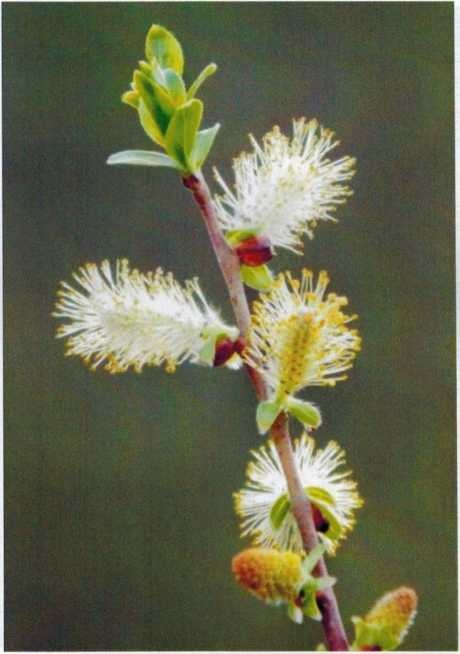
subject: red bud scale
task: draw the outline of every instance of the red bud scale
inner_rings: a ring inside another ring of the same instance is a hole
[[[237,350],[236,345],[234,341],[227,337],[221,337],[216,343],[215,348],[215,352],[213,364],[216,367],[224,365],[233,355]]]
[[[241,241],[235,249],[235,251],[241,263],[247,266],[254,267],[260,266],[266,263],[272,259],[274,255],[269,238],[254,236],[242,241]]]

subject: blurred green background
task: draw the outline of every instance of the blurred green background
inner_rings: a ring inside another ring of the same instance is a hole
[[[248,450],[261,443],[254,426],[254,399],[244,374],[184,366],[171,376],[158,368],[116,376],[90,372],[77,358],[65,359],[50,316],[59,282],[84,262],[125,257],[142,270],[172,268],[180,280],[199,274],[206,294],[231,319],[225,289],[192,200],[172,171],[105,166],[105,157],[118,150],[150,147],[133,110],[121,104],[151,22],[162,23],[178,35],[186,52],[186,78],[189,82],[210,61],[218,62],[219,72],[204,88],[205,124],[223,123],[206,171],[214,164],[230,179],[232,157],[248,146],[247,133],[261,137],[274,123],[289,131],[291,117],[314,117],[336,131],[343,144],[336,155],[351,154],[359,159],[353,197],[339,212],[339,224],[320,224],[303,258],[280,254],[276,267],[327,269],[332,277],[331,289],[349,296],[352,311],[359,313],[364,346],[349,380],[333,389],[313,389],[306,395],[323,407],[324,427],[316,434],[321,445],[335,437],[344,446],[366,502],[354,532],[330,564],[345,621],[366,611],[378,595],[403,583],[415,586],[420,596],[419,615],[405,645],[409,650],[457,649],[457,616],[454,256],[453,9],[452,3],[93,3],[3,3],[4,121],[5,315],[6,648],[12,650],[307,650],[323,639],[320,626],[311,622],[300,628],[287,620],[283,611],[266,607],[235,586],[229,560],[242,546],[230,495],[242,485]]]

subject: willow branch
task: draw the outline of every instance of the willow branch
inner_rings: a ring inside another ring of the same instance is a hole
[[[250,313],[245,291],[240,276],[240,265],[238,257],[226,242],[218,223],[207,183],[201,173],[183,178],[184,186],[190,190],[200,210],[219,265],[226,283],[238,327],[243,338],[247,336],[250,323]],[[318,543],[311,505],[302,485],[295,462],[288,427],[288,419],[286,413],[281,413],[270,430],[270,435],[276,447],[287,483],[293,513],[299,528],[305,551],[310,552]],[[349,648],[334,591],[330,588],[317,594],[317,602],[322,615],[322,623],[329,651],[345,651]],[[267,387],[263,378],[257,370],[247,365],[245,366],[259,400],[267,398]],[[322,557],[312,573],[316,576],[327,576],[327,567]]]
[[[277,419],[272,427],[270,434],[276,446],[287,482],[293,514],[297,522],[305,550],[309,552],[318,544],[318,540],[313,518],[311,504],[306,494],[300,479],[296,466],[289,433],[287,416],[283,413]],[[349,648],[335,593],[331,587],[317,594],[317,602],[322,615],[323,627],[329,650],[334,651],[345,651]],[[314,575],[320,577],[328,574],[327,566],[322,556],[313,572]]]

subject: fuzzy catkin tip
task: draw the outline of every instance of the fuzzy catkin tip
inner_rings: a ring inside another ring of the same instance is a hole
[[[393,629],[395,633],[405,633],[414,618],[418,602],[418,598],[416,593],[412,588],[406,587],[401,587],[387,593],[381,598],[377,602],[365,618],[366,623],[371,624],[384,624]]]

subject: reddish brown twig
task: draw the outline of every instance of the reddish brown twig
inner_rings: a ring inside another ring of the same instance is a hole
[[[239,272],[240,265],[238,257],[228,245],[225,240],[217,220],[214,207],[207,184],[202,173],[183,178],[184,186],[190,190],[199,207],[218,262],[225,280],[235,316],[236,322],[243,338],[247,335],[250,322],[250,314],[245,291]],[[302,485],[295,462],[288,427],[288,417],[282,412],[270,430],[270,435],[275,444],[286,479],[293,513],[298,525],[305,550],[309,553],[318,543],[311,505]],[[322,622],[329,651],[349,651],[347,639],[334,592],[330,587],[318,594],[317,599],[322,616]],[[255,368],[245,366],[259,400],[267,398],[267,388],[263,378]],[[317,577],[327,575],[327,567],[322,557],[313,571]]]

